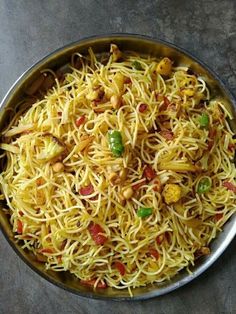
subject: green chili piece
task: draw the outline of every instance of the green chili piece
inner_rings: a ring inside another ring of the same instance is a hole
[[[142,207],[141,206],[137,212],[137,216],[142,218],[145,217],[150,216],[152,213],[152,208]]]
[[[141,62],[135,61],[132,62],[132,67],[133,67],[137,70],[143,70],[142,65],[139,63]]]
[[[110,148],[112,152],[115,157],[120,157],[122,154],[124,150],[124,147],[122,141],[122,137],[120,132],[116,130],[113,130],[108,132],[108,139]]]
[[[199,121],[199,123],[201,127],[208,127],[209,123],[209,116],[205,113],[204,113],[200,116]]]
[[[198,184],[197,189],[197,193],[199,194],[203,194],[209,191],[211,187],[211,182],[209,178],[205,177],[206,178],[201,179]]]

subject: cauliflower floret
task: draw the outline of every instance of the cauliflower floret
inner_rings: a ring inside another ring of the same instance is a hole
[[[166,204],[176,203],[176,202],[180,200],[181,196],[181,189],[179,185],[175,184],[166,184],[163,190],[163,196],[165,200]]]

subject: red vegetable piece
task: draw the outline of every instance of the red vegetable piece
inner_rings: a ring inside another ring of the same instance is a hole
[[[162,235],[157,236],[156,240],[157,244],[159,244],[160,245],[164,240],[165,235],[164,234],[160,234]]]
[[[214,142],[214,139],[216,135],[216,130],[212,128],[209,130],[208,138],[209,136],[208,143],[208,150],[211,150],[213,146]]]
[[[236,186],[232,183],[227,181],[223,183],[223,186],[227,188],[229,190],[234,192],[235,194],[236,192]]]
[[[50,248],[43,248],[38,251],[41,253],[50,253],[48,254],[53,253],[53,250]]]
[[[85,115],[83,115],[77,119],[75,123],[77,127],[78,127],[83,124],[84,124],[86,118]]]
[[[159,132],[161,136],[165,138],[167,140],[173,140],[174,135],[172,134],[174,133],[168,130],[164,130]]]
[[[229,144],[228,146],[228,150],[232,152],[235,150],[235,144]]]
[[[121,262],[117,261],[113,264],[115,264],[115,268],[119,271],[122,276],[124,276],[126,271],[125,269],[125,265]]]
[[[168,109],[167,108],[170,104],[170,103],[169,99],[165,96],[164,97],[164,103],[165,109],[164,110]]]
[[[100,225],[95,223],[91,222],[88,228],[89,231],[91,236],[96,244],[101,245],[102,245],[107,241],[107,237],[103,235],[104,231]]]
[[[153,190],[156,192],[160,192],[161,190],[161,183],[159,179],[157,179],[154,181],[154,185]]]
[[[90,280],[82,280],[79,282],[83,285],[95,287],[94,286],[96,282],[96,279],[92,279]],[[107,288],[107,286],[105,282],[103,282],[99,281],[96,287],[99,288],[103,289]]]
[[[219,213],[215,215],[215,220],[218,221],[222,219],[223,217],[223,213]]]
[[[149,181],[150,181],[156,177],[156,173],[155,170],[153,170],[151,166],[147,165],[144,167],[144,177]]]
[[[141,188],[145,183],[146,185],[146,178],[145,180],[132,186],[132,189],[135,191],[139,190],[139,188]]]
[[[130,84],[132,82],[130,78],[129,77],[125,77],[124,82],[126,84]]]
[[[94,188],[92,184],[89,185],[81,188],[80,189],[80,194],[84,196],[86,196],[92,194],[94,192]]]
[[[23,224],[19,219],[17,222],[17,232],[18,234],[22,234],[23,230]]]
[[[157,250],[152,248],[149,248],[149,252],[151,256],[152,256],[156,259],[160,258],[159,257],[159,254]]]
[[[146,111],[147,107],[147,105],[143,103],[139,105],[139,112],[142,113]]]

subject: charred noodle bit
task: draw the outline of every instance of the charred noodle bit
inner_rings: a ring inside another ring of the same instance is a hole
[[[195,259],[204,254],[210,254],[209,244],[236,209],[236,171],[233,162],[236,141],[227,121],[231,117],[222,100],[212,98],[203,79],[167,57],[160,59],[123,53],[113,43],[105,58],[98,59],[90,48],[88,57],[76,54],[72,57],[74,68],[61,76],[43,98],[38,100],[27,110],[18,111],[12,123],[2,132],[1,155],[2,161],[7,160],[5,168],[0,176],[2,195],[9,208],[10,220],[15,236],[25,249],[32,251],[38,261],[45,263],[46,268],[56,271],[69,271],[80,279],[82,284],[92,288],[102,289],[110,286],[119,289],[127,288],[132,296],[132,288],[168,280],[185,267],[194,264]],[[28,93],[36,99],[37,87],[32,85]]]

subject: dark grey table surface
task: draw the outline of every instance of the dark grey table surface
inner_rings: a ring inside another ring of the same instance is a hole
[[[188,50],[205,62],[220,75],[234,94],[236,94],[236,0],[181,0],[151,1],[137,0],[133,1],[85,0],[40,0],[0,0],[0,98],[2,98],[12,84],[23,71],[46,54],[68,43],[91,35],[112,32],[132,32],[161,38],[176,44]],[[147,301],[139,302],[109,302],[80,298],[56,287],[41,278],[22,262],[9,246],[0,232],[0,314],[57,313],[132,313],[171,313],[180,314],[189,313],[236,313],[236,255],[235,250],[236,238],[220,259],[207,271],[196,280],[184,287],[167,295]]]

